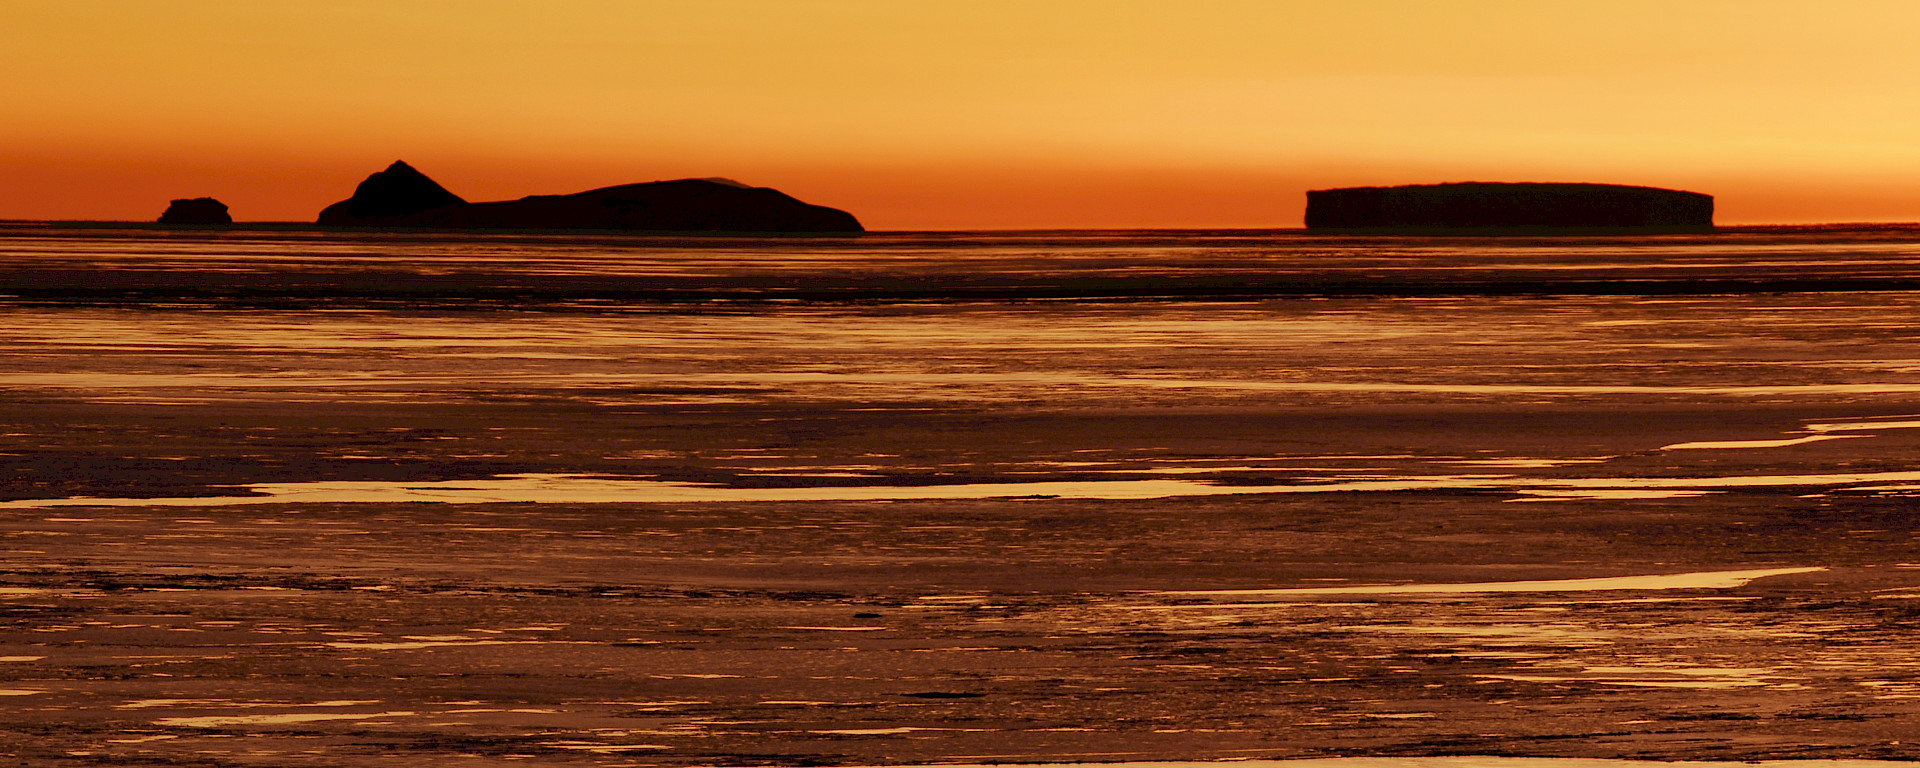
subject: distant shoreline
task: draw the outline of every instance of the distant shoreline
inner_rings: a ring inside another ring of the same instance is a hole
[[[1532,237],[1585,237],[1706,236],[1747,233],[1911,231],[1920,229],[1920,221],[1885,221],[1717,225],[1711,229],[1675,230],[1668,228],[1586,228],[1562,227],[1309,229],[1303,225],[1288,227],[1098,227],[869,230],[863,233],[812,233],[620,230],[616,229],[549,229],[386,227],[348,227],[321,225],[310,222],[249,221],[202,225],[161,224],[149,221],[0,219],[0,230],[61,228],[82,229],[119,229],[186,232],[263,231],[367,234],[482,235],[598,235],[639,238],[661,237],[815,239],[849,239],[873,236],[984,234],[1011,235],[1065,233],[1226,233],[1293,234],[1311,237],[1348,238],[1383,237],[1486,237],[1509,236]]]

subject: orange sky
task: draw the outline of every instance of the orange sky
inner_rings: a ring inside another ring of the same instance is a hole
[[[873,229],[949,228],[1299,226],[1306,188],[1469,180],[1599,181],[1685,188],[1716,195],[1721,224],[1920,219],[1920,58],[1910,53],[1920,5],[1909,0],[1311,0],[700,0],[461,0],[170,0],[5,0],[0,14],[0,219],[153,219],[171,197],[217,196],[243,221],[308,221],[367,174],[403,157],[467,199],[497,199],[683,176],[726,176],[853,212]]]

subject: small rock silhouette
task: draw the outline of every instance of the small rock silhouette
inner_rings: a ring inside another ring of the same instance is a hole
[[[232,220],[227,206],[214,198],[204,197],[189,199],[176,199],[171,201],[168,208],[157,220],[160,224],[231,224]]]

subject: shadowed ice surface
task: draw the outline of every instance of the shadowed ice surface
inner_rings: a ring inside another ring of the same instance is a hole
[[[1902,229],[1756,231],[1650,238],[1330,238],[1287,233],[905,234],[846,240],[670,240],[594,236],[172,231],[0,227],[0,351],[0,752],[32,765],[840,765],[1332,759],[1342,766],[1596,766],[1619,760],[1912,760],[1920,755],[1920,550],[1913,502],[1920,476],[1920,236]]]

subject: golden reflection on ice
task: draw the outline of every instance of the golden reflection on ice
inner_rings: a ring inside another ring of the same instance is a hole
[[[340,641],[327,642],[325,646],[342,649],[367,650],[407,650],[446,647],[490,646],[501,645],[550,644],[554,641],[528,640],[497,640],[456,637],[454,638],[431,638],[384,642],[362,642]]]
[[[226,699],[189,699],[167,698],[138,700],[115,706],[114,709],[139,709],[161,707],[175,707],[186,706],[198,708],[315,708],[378,705],[381,700],[331,700],[307,703],[271,702],[238,702]]]
[[[1661,679],[1626,677],[1597,677],[1521,674],[1478,674],[1473,676],[1482,679],[1542,683],[1580,683],[1611,686],[1711,690],[1766,686],[1772,684],[1768,681],[1742,678],[1697,679],[1677,678]]]
[[[1920,470],[1831,474],[1669,477],[1560,478],[1504,475],[1357,475],[1304,483],[1265,485],[1218,485],[1196,480],[1154,479],[988,483],[911,486],[896,485],[753,488],[654,480],[549,474],[518,474],[485,479],[448,481],[323,481],[240,485],[253,495],[192,497],[23,499],[0,502],[0,509],[33,509],[82,506],[195,507],[300,503],[677,503],[1019,499],[1128,500],[1225,495],[1476,490],[1568,499],[1670,498],[1704,494],[1720,489],[1808,486],[1882,491],[1907,489],[1920,482]],[[23,588],[0,588],[0,595],[35,593]]]
[[[1311,607],[1318,604],[1307,602],[1233,602],[1229,603],[1201,603],[1162,605],[1118,605],[1110,607],[1122,610],[1151,611],[1233,610],[1266,610]]]
[[[1577,499],[1584,500],[1617,500],[1687,498],[1710,495],[1721,491],[1699,490],[1614,489],[1560,490],[1520,489],[1518,493],[1524,494],[1526,498],[1509,499],[1510,502],[1532,502]]]
[[[1616,457],[1599,457],[1593,458],[1549,459],[1529,458],[1485,459],[1460,459],[1440,462],[1446,464],[1492,468],[1548,468],[1603,463]]]
[[[366,720],[385,717],[415,716],[414,711],[389,711],[376,713],[297,713],[227,716],[175,717],[158,718],[153,722],[157,725],[196,728],[220,728],[243,725],[280,725],[335,721]]]
[[[1753,677],[1770,675],[1776,672],[1774,668],[1753,667],[1745,668],[1723,667],[1639,667],[1617,666],[1593,666],[1582,669],[1585,674],[1631,674],[1676,675],[1699,677]]]
[[[605,479],[560,475],[516,475],[484,480],[420,482],[351,481],[250,484],[244,487],[261,495],[138,499],[82,498],[0,501],[0,508],[35,508],[49,506],[220,506],[297,503],[656,503],[1034,498],[1098,499],[1117,500],[1271,492],[1271,488],[1226,487],[1181,480],[1139,480],[1092,482],[989,483],[927,486],[894,486],[743,488],[648,480]],[[1395,482],[1357,484],[1365,487],[1405,485]]]
[[[77,506],[196,507],[300,503],[679,503],[1018,499],[1132,500],[1225,495],[1475,490],[1567,499],[1673,498],[1708,493],[1718,489],[1808,486],[1872,490],[1904,490],[1920,482],[1920,470],[1831,474],[1676,477],[1563,478],[1502,475],[1395,476],[1370,474],[1283,485],[1218,485],[1195,480],[1157,479],[951,484],[947,485],[748,488],[654,480],[547,474],[517,474],[485,479],[449,481],[323,481],[240,485],[254,495],[193,497],[20,499],[0,502],[0,509],[34,509]],[[34,593],[17,588],[0,588],[0,595]]]
[[[1146,390],[1215,391],[1252,393],[1596,396],[1617,395],[1762,397],[1920,394],[1920,383],[1888,382],[1723,385],[1452,383],[1431,384],[1388,381],[1280,381],[1230,378],[1200,379],[1155,378],[1069,370],[1057,373],[1025,371],[970,372],[911,370],[896,372],[851,368],[842,370],[703,373],[614,371],[597,372],[491,371],[464,373],[389,370],[328,373],[317,371],[279,371],[257,374],[221,372],[139,373],[89,371],[0,374],[0,387],[55,389],[116,393],[120,399],[154,404],[207,402],[217,392],[229,396],[254,390],[262,395],[304,390],[489,389],[501,387],[575,389],[616,388],[735,387],[759,394],[829,386],[912,394],[918,399],[966,401],[1006,389],[1033,391],[1071,390],[1080,392]],[[201,399],[146,399],[126,393],[142,390],[192,390],[203,394]],[[695,398],[701,402],[746,402],[745,397],[711,395]],[[628,398],[597,398],[600,402],[620,404]],[[655,401],[658,394],[637,401]]]
[[[886,631],[889,627],[873,626],[781,626],[780,629],[807,631],[842,632],[863,632]]]
[[[1698,441],[1678,443],[1662,446],[1657,450],[1699,450],[1722,449],[1758,449],[1787,447],[1823,441],[1864,437],[1860,435],[1815,435],[1806,437],[1782,439],[1760,440]]]
[[[1820,423],[1809,423],[1803,426],[1806,430],[1814,432],[1857,431],[1867,431],[1897,429],[1920,429],[1920,421],[1912,420],[1900,421],[1864,421]]]
[[[1659,575],[1523,581],[1444,584],[1417,584],[1265,589],[1199,590],[1162,591],[1149,594],[1165,596],[1257,596],[1381,594],[1468,594],[1483,593],[1695,589],[1719,589],[1736,588],[1764,577],[1826,571],[1825,567],[1794,567],[1769,569],[1699,572]]]
[[[554,741],[552,742],[541,742],[541,746],[558,749],[581,751],[597,754],[613,754],[632,751],[650,751],[671,749],[670,745],[648,744],[606,744],[595,742],[573,741]]]

